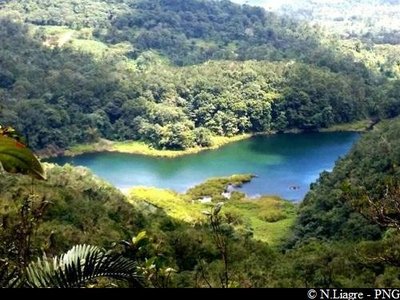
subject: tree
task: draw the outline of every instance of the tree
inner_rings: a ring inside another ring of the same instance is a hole
[[[377,196],[373,196],[360,187],[355,187],[347,186],[345,196],[363,216],[383,227],[395,228],[400,232],[400,187],[398,182],[391,182],[386,185],[382,195]]]
[[[195,143],[200,146],[203,147],[208,147],[212,146],[212,135],[210,130],[206,128],[202,127],[199,127],[194,129]]]
[[[228,249],[228,244],[225,236],[221,226],[222,224],[222,219],[220,215],[221,210],[224,203],[219,201],[215,206],[210,212],[207,211],[203,212],[209,219],[213,238],[221,257],[223,264],[223,270],[221,275],[220,273],[220,280],[222,288],[228,288],[230,284],[229,272]]]

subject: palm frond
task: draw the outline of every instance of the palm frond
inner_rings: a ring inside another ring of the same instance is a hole
[[[135,280],[136,263],[129,259],[123,257],[119,255],[107,253],[98,247],[90,245],[75,245],[72,249],[58,257],[50,258],[44,257],[30,264],[27,269],[26,276],[26,285],[29,287],[36,287],[41,288],[45,287],[64,288],[80,287],[90,280],[99,277],[109,277],[119,279],[130,279]]]
[[[17,270],[16,269],[10,270],[7,263],[0,263],[0,288],[13,288],[18,287],[20,283],[21,283],[17,274]]]

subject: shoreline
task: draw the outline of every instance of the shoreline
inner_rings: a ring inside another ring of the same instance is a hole
[[[151,146],[142,141],[130,141],[116,142],[104,139],[100,139],[100,141],[95,143],[77,145],[65,150],[61,150],[56,152],[52,151],[39,153],[39,157],[44,159],[53,157],[62,156],[74,157],[75,156],[88,153],[111,152],[133,154],[159,158],[174,158],[198,153],[211,150],[215,150],[231,143],[250,138],[257,134],[252,134],[243,134],[231,137],[213,136],[213,146],[207,147],[198,147],[181,150],[161,150],[152,148]],[[266,135],[271,133],[262,133]]]
[[[104,139],[100,139],[98,142],[89,144],[82,144],[74,146],[67,150],[59,149],[57,151],[43,150],[38,153],[39,158],[45,159],[60,156],[65,156],[72,157],[87,153],[111,152],[133,154],[159,158],[175,158],[190,155],[197,154],[201,152],[218,149],[226,145],[253,137],[258,136],[273,135],[280,134],[293,133],[297,134],[307,132],[300,129],[291,129],[280,133],[275,131],[251,133],[242,134],[231,137],[215,136],[212,138],[213,146],[207,147],[198,147],[181,150],[161,150],[152,148],[151,146],[142,141],[129,141],[117,142]],[[363,132],[367,131],[372,122],[369,119],[346,124],[334,125],[328,128],[323,128],[315,131],[318,132]]]

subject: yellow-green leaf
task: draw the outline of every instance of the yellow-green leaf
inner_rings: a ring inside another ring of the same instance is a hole
[[[138,233],[137,236],[132,238],[132,244],[138,246],[138,244],[146,238],[146,231],[142,231]]]
[[[28,148],[23,144],[12,138],[0,135],[0,163],[6,172],[15,173],[25,174],[41,180],[45,180],[45,174],[41,164],[29,148]]]

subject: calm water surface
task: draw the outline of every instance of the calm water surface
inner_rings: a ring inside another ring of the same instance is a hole
[[[357,133],[342,132],[344,133],[323,133],[287,134],[268,136],[259,136],[246,140],[227,145],[217,150],[203,152],[198,154],[171,159],[165,158],[155,158],[138,155],[114,153],[102,153],[86,154],[74,157],[62,157],[51,160],[59,164],[69,163],[88,167],[96,174],[123,190],[135,186],[152,186],[171,189],[181,192],[211,177],[224,176],[240,173],[251,173],[257,175],[252,182],[245,185],[241,190],[251,196],[263,194],[274,194],[293,201],[301,200],[309,189],[309,185],[316,180],[321,172],[325,170],[330,171],[339,157],[345,155],[359,136]]]

